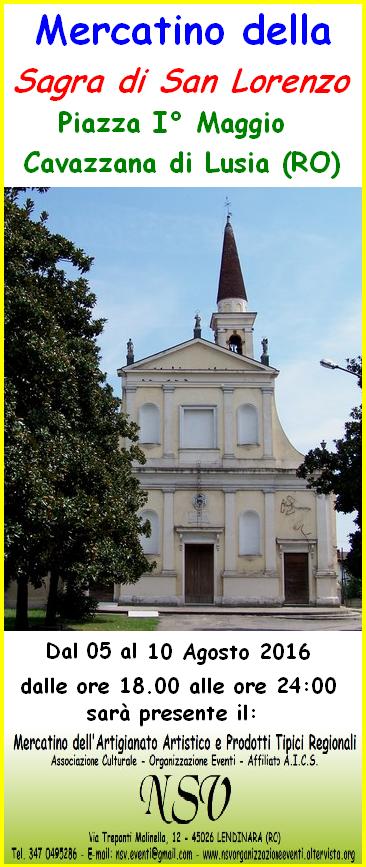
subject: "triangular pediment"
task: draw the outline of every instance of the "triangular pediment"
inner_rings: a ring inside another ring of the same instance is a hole
[[[163,351],[137,361],[120,369],[124,372],[136,370],[181,370],[185,371],[196,370],[226,370],[269,372],[276,374],[277,370],[262,364],[249,357],[239,355],[201,338],[196,338],[169,348]]]

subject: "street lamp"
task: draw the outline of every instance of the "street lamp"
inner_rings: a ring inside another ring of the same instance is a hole
[[[326,368],[331,369],[339,369],[351,374],[355,376],[359,376],[359,374],[354,371],[348,369],[341,366],[337,364],[333,361],[332,360],[323,358],[319,361],[320,365]]]

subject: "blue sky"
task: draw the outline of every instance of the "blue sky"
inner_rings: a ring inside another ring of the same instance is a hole
[[[341,435],[350,410],[360,399],[356,378],[341,372],[320,368],[319,359],[327,356],[343,366],[346,358],[361,354],[361,195],[359,189],[285,189],[281,188],[245,189],[54,188],[44,195],[34,197],[49,214],[49,228],[64,234],[95,258],[89,278],[97,299],[96,313],[108,319],[100,343],[102,351],[102,367],[119,395],[119,382],[115,370],[125,363],[127,338],[134,339],[135,360],[192,337],[195,311],[201,313],[204,338],[214,339],[208,323],[215,308],[225,214],[226,193],[231,201],[232,221],[248,296],[248,309],[258,312],[254,335],[254,357],[260,358],[262,336],[269,339],[270,363],[281,371],[276,384],[277,411],[288,438],[303,453],[324,439],[330,444],[333,438]],[[353,528],[351,519],[340,519],[338,544],[347,547],[347,533]]]

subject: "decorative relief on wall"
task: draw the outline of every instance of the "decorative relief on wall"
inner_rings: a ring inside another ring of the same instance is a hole
[[[195,524],[205,523],[205,524],[209,523],[209,513],[204,510],[207,505],[208,500],[206,495],[200,489],[192,496],[192,503],[196,512],[188,512],[188,523]]]
[[[296,516],[296,513],[301,512],[311,512],[311,508],[300,504],[296,500],[292,495],[289,494],[281,500],[280,512],[286,516]],[[296,532],[299,532],[305,539],[309,539],[312,535],[311,530],[308,530],[305,526],[305,522],[306,518],[301,516],[297,516],[297,519],[291,528]]]
[[[207,497],[204,493],[200,492],[199,492],[194,495],[192,499],[192,503],[194,507],[197,511],[202,511],[202,510],[207,504]]]
[[[281,513],[287,515],[291,515],[298,511],[311,511],[310,507],[300,505],[296,502],[295,498],[290,495],[288,495],[282,499],[280,509]]]
[[[198,525],[202,523],[209,524],[209,516],[208,512],[204,510],[207,505],[208,501],[207,495],[202,491],[201,480],[201,465],[199,460],[196,465],[197,477],[197,482],[196,491],[192,497],[192,504],[196,512],[188,512],[188,523],[194,524]]]
[[[306,531],[304,526],[304,522],[298,521],[293,525],[293,529],[300,532],[302,536],[306,539],[308,539],[312,536],[311,531]]]

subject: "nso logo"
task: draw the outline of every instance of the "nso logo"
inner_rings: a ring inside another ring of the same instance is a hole
[[[217,821],[224,813],[229,803],[231,795],[231,783],[227,776],[223,778],[219,775],[209,775],[200,780],[198,775],[184,775],[175,783],[171,775],[164,775],[164,783],[156,774],[151,774],[144,777],[140,786],[140,799],[147,807],[145,812],[148,816],[157,808],[163,821],[168,824],[173,821],[182,824],[188,824],[194,820],[201,806],[210,821]]]

